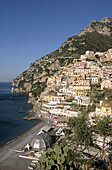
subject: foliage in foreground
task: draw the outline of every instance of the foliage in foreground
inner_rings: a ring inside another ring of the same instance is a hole
[[[77,117],[69,119],[69,126],[71,127],[73,134],[70,135],[70,130],[66,130],[66,134],[65,138],[59,141],[54,147],[55,148],[48,148],[45,154],[42,155],[37,164],[38,168],[38,170],[45,170],[43,169],[50,170],[73,170],[73,169],[77,170],[90,169],[94,169],[111,170],[111,164],[105,149],[105,145],[106,137],[112,135],[112,122],[109,116],[101,118],[97,118],[95,119],[96,123],[95,125],[91,125],[89,120],[88,117],[88,112],[84,111],[83,111]],[[87,158],[83,157],[83,149],[79,149],[78,145],[88,148],[92,146],[93,147],[99,152],[101,153],[103,157],[101,158],[97,157],[97,153],[94,157],[90,151],[91,158]],[[103,143],[102,147],[96,143],[95,136],[98,134],[103,137],[103,139],[102,143]]]
[[[40,162],[37,163],[38,169],[42,170],[46,169],[47,170],[71,170],[76,169],[76,170],[80,169],[80,170],[85,168],[86,167],[91,166],[92,163],[93,165],[93,160],[83,159],[81,155],[82,154],[77,153],[75,149],[75,146],[74,145],[66,146],[55,145],[54,149],[50,148],[48,148],[46,154],[43,154],[40,159]]]
[[[91,125],[88,118],[88,114],[84,111],[82,113],[77,116],[79,117],[71,118],[69,121],[69,125],[73,131],[74,135],[74,139],[78,145],[79,144],[82,145],[86,147],[90,147],[91,146],[99,150],[99,151],[103,156],[107,165],[107,169],[110,170],[112,169],[111,164],[107,154],[106,155],[105,146],[106,139],[108,136],[112,136],[112,122],[110,117],[109,116],[105,116],[101,118],[96,117],[95,120],[95,125]],[[95,138],[96,134],[97,134],[103,137],[102,144],[102,148],[97,142],[96,144]]]

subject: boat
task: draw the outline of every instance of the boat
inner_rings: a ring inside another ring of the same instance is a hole
[[[35,169],[31,166],[28,166],[28,169]]]
[[[16,152],[20,152],[19,153],[26,151],[23,149],[19,149],[21,148],[13,150]]]
[[[20,158],[22,158],[34,160],[39,160],[39,157],[33,157],[29,155],[30,156],[19,155]]]
[[[30,113],[27,111],[20,110],[17,112],[22,113]]]
[[[36,163],[40,161],[38,160],[32,160],[32,163]]]

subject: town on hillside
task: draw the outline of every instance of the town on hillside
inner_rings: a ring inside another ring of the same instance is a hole
[[[98,52],[94,53],[94,51],[86,51],[84,55],[81,55],[79,59],[74,59],[72,63],[67,66],[61,67],[61,69],[54,75],[48,78],[47,82],[47,86],[44,91],[44,92],[41,93],[40,97],[37,102],[37,103],[41,103],[40,117],[41,116],[51,119],[54,117],[55,118],[59,116],[59,119],[66,120],[71,117],[76,116],[77,116],[78,112],[84,109],[88,110],[90,116],[91,122],[93,122],[94,116],[102,116],[106,114],[111,116],[112,115],[112,111],[107,106],[103,104],[106,99],[107,102],[107,98],[105,99],[106,95],[108,98],[108,100],[111,100],[112,80],[112,67],[111,63],[112,55],[112,49],[110,49],[106,52]],[[32,93],[29,93],[29,98],[32,97]],[[103,108],[106,107],[108,108]]]

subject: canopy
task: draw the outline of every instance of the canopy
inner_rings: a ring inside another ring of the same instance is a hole
[[[41,133],[38,135],[32,140],[31,145],[32,149],[40,151],[43,150],[47,150],[45,149],[51,146],[52,142],[51,136],[47,133]]]

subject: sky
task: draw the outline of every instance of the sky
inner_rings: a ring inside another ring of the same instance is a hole
[[[24,71],[29,68],[30,64],[41,57],[55,50],[69,37],[81,32],[92,20],[100,20],[107,16],[112,18],[112,0],[0,0],[0,82],[6,82],[11,81],[17,76]]]

